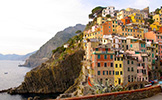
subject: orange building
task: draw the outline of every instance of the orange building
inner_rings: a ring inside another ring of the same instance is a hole
[[[131,23],[131,18],[130,17],[126,17],[123,19],[120,20],[122,21],[124,25]]]
[[[160,33],[162,33],[162,27],[160,27],[159,30]]]
[[[145,33],[144,37],[145,35],[145,39],[149,40],[153,40],[153,42],[156,42],[157,41],[156,34],[152,31]]]
[[[100,28],[102,36],[103,35],[108,35],[112,34],[112,22],[110,21],[106,21],[108,22],[103,23]]]
[[[104,35],[108,35],[112,34],[112,29],[113,29],[112,25],[112,21],[108,21],[104,23],[99,26],[93,31],[90,29],[88,31],[84,31],[84,38],[90,39],[95,38],[99,39],[103,38]]]

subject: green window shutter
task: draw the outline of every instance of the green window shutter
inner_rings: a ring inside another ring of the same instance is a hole
[[[102,58],[100,57],[102,56],[98,55],[98,59]]]
[[[100,71],[98,71],[98,75],[100,75]]]
[[[103,71],[103,75],[105,75],[105,71]]]
[[[110,59],[113,59],[113,55],[112,56],[111,54]]]

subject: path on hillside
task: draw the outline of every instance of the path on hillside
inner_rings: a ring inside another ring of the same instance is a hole
[[[160,93],[156,95],[149,98],[143,99],[141,100],[162,100],[162,93]]]

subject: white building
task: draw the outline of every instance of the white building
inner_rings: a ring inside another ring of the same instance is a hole
[[[114,17],[115,13],[115,7],[113,6],[108,6],[107,8],[102,10],[102,17],[106,17],[106,15],[111,15],[111,17]]]

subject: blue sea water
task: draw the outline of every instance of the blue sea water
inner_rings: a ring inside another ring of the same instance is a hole
[[[23,64],[25,62],[21,61],[12,61],[0,60],[0,90],[8,89],[11,88],[19,86],[23,81],[24,79],[25,74],[31,70],[31,68],[25,67],[18,67],[19,64]],[[42,98],[57,98],[55,97],[59,94],[50,94],[46,95],[40,94],[32,94],[16,95],[10,95],[6,93],[0,93],[0,100],[27,100],[28,97],[40,96]]]

